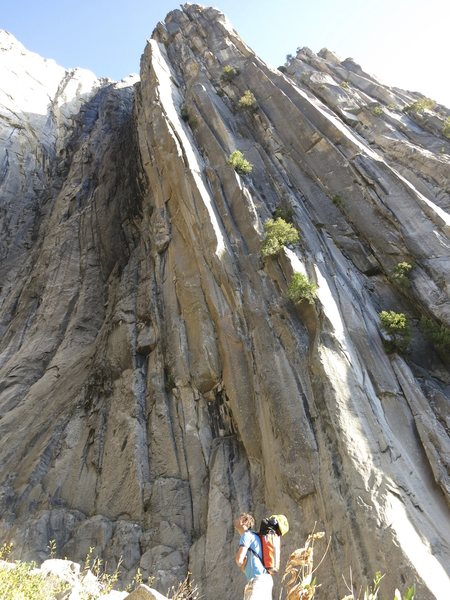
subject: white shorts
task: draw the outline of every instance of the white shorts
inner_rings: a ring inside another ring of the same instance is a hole
[[[272,600],[273,580],[271,574],[263,574],[258,576],[257,576],[250,580],[245,587],[244,592],[244,600]]]

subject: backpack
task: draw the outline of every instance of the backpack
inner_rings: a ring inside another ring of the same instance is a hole
[[[255,533],[259,538],[261,542],[262,552],[262,557],[258,556],[269,574],[277,573],[280,567],[281,536],[289,531],[289,526],[287,518],[283,515],[273,515],[262,520],[260,526],[260,531]]]

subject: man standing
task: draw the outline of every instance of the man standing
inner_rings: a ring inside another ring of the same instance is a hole
[[[235,562],[247,578],[247,584],[244,590],[244,600],[272,600],[272,594],[273,582],[272,577],[264,567],[262,560],[262,548],[259,536],[252,531],[255,522],[253,516],[247,513],[242,513],[234,522],[235,529],[240,534],[239,546],[235,558]]]

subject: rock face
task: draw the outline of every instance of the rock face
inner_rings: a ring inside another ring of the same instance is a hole
[[[11,36],[2,33],[0,197],[1,248],[0,343],[0,538],[12,540],[20,558],[44,559],[49,540],[55,539],[59,555],[82,561],[90,547],[114,568],[120,556],[130,578],[138,567],[162,593],[191,571],[205,598],[239,597],[245,582],[232,561],[237,542],[231,521],[242,510],[252,510],[258,518],[278,511],[288,515],[292,530],[283,542],[285,558],[315,526],[331,536],[330,552],[317,575],[326,598],[345,596],[343,577],[351,565],[354,582],[365,583],[380,569],[386,594],[416,582],[418,598],[444,598],[450,584],[449,462],[450,388],[448,346],[434,347],[417,323],[423,315],[439,326],[450,327],[449,190],[450,142],[444,133],[449,111],[443,107],[416,108],[420,95],[385,87],[349,59],[343,62],[327,51],[299,50],[284,74],[267,66],[250,50],[218,11],[187,4],[158,24],[142,56],[140,83],[99,81],[89,72],[69,72],[24,50]],[[300,244],[262,261],[263,224],[277,211],[289,216],[302,235]],[[386,354],[378,314],[382,309],[406,313],[413,328],[409,354]],[[301,272],[318,285],[315,304],[289,302],[286,291],[293,272]],[[230,153],[238,148],[254,166],[251,175],[241,176],[226,162]],[[415,266],[405,284],[391,275],[401,261]],[[254,94],[257,110],[239,110],[238,101],[248,89]],[[228,64],[237,72],[229,81],[222,74]]]

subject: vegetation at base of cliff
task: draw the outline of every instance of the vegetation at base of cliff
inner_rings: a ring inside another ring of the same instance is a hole
[[[314,596],[316,589],[320,586],[313,575],[318,567],[314,568],[313,560],[314,558],[314,541],[324,538],[325,532],[319,532],[308,535],[304,547],[297,549],[289,556],[282,579],[282,584],[286,600],[311,600]],[[280,600],[282,596],[281,592]],[[324,555],[321,562],[323,561]]]
[[[290,223],[279,217],[280,218],[267,220],[264,225],[265,237],[261,249],[261,254],[263,258],[276,255],[281,251],[283,247],[289,244],[294,244],[298,242],[300,238],[298,230]]]
[[[227,82],[229,82],[233,80],[239,73],[239,69],[236,68],[230,65],[225,65],[221,76],[222,81]]]
[[[374,577],[372,584],[366,586],[362,600],[377,600],[379,596],[381,582],[384,576],[381,572],[377,572]],[[415,596],[415,586],[410,586],[402,596],[401,592],[397,589],[395,589],[393,600],[414,600]],[[344,582],[349,592],[342,600],[359,600],[361,594],[355,592],[352,580],[347,583],[344,577]]]
[[[255,96],[251,90],[246,90],[241,98],[239,99],[238,104],[239,109],[244,111],[251,112],[256,111],[257,107],[257,102]]]
[[[404,113],[414,114],[418,115],[423,113],[426,110],[431,110],[435,108],[436,104],[431,98],[424,97],[414,102],[409,104],[402,109]]]
[[[317,286],[313,283],[310,282],[306,275],[296,272],[292,277],[288,289],[288,295],[289,299],[296,303],[303,301],[306,301],[313,305],[317,294]]]
[[[324,532],[316,532],[308,536],[304,547],[297,549],[289,556],[282,579],[282,588],[280,593],[279,600],[313,600],[316,592],[320,585],[315,574],[324,560],[330,545],[330,540],[326,549],[317,566],[314,566],[314,542],[324,538]],[[372,584],[365,586],[363,600],[377,600],[381,582],[384,576],[378,571],[374,577]],[[349,583],[343,578],[345,585],[349,593],[341,600],[359,600],[361,590],[356,594],[351,572]],[[415,600],[415,586],[407,588],[403,596],[399,590],[395,589],[393,600]]]
[[[69,585],[55,577],[43,575],[36,570],[37,565],[32,562],[28,563],[19,561],[13,562],[6,562],[12,551],[12,544],[4,543],[0,549],[0,561],[5,561],[0,567],[0,598],[3,600],[53,600],[59,594],[67,590]]]
[[[113,590],[120,577],[120,569],[122,562],[122,558],[119,559],[117,566],[111,574],[106,571],[106,564],[104,565],[102,560],[97,556],[93,556],[94,547],[90,547],[84,563],[84,573],[91,571],[98,580],[102,590],[102,593],[107,593]]]
[[[227,163],[233,167],[237,173],[245,175],[251,173],[253,166],[249,161],[245,159],[243,153],[238,150],[231,153],[227,161]]]
[[[74,585],[65,581],[55,572],[42,573],[34,562],[12,561],[6,562],[12,551],[12,544],[4,544],[0,549],[0,567],[0,600],[53,600],[70,594]],[[122,558],[120,558],[117,566],[113,573],[108,573],[102,560],[97,556],[93,556],[94,547],[90,547],[84,562],[77,577],[76,571],[72,571],[74,580],[78,579],[79,591],[77,597],[87,600],[94,600],[111,592],[116,586],[119,580]],[[189,577],[174,590],[170,600],[194,600],[198,597],[192,593],[198,590],[192,583]],[[83,579],[89,573],[97,579],[98,593],[83,590]],[[130,593],[144,581],[139,567],[132,581],[128,586],[125,592]],[[54,559],[56,555],[56,541],[51,540],[48,547],[50,559]],[[150,587],[154,582],[155,577],[150,577],[146,582]],[[69,566],[74,564],[68,561]]]
[[[68,584],[55,577],[49,577],[41,573],[35,572],[36,566],[34,563],[27,563],[18,561],[7,566],[5,565],[0,566],[0,599],[5,600],[53,600],[57,596],[68,589]]]
[[[176,586],[173,586],[169,589],[168,594],[170,600],[196,600],[200,598],[198,586],[192,581],[190,572],[188,572],[186,578]]]
[[[407,316],[403,313],[398,313],[394,311],[381,311],[379,314],[382,329],[390,338],[384,341],[386,349],[389,353],[396,352],[402,353],[406,351],[411,338],[411,334]]]

